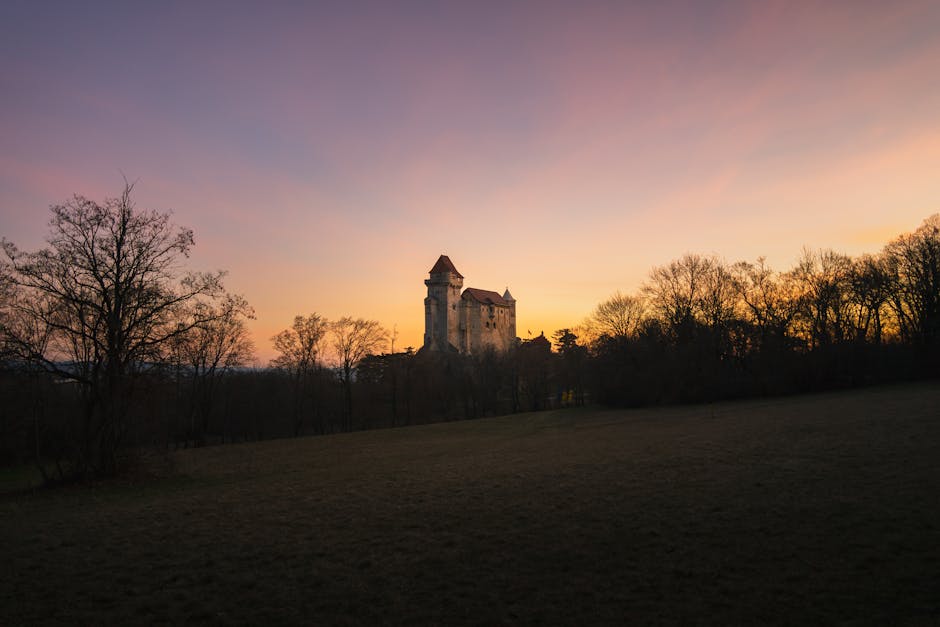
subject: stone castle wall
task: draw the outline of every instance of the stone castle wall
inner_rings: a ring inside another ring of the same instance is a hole
[[[473,354],[489,349],[508,351],[516,341],[515,301],[507,291],[502,298],[498,293],[470,288],[462,292],[463,278],[447,257],[442,255],[430,273],[430,278],[424,281],[429,291],[425,301],[425,325],[424,348],[429,350],[446,351]],[[479,301],[482,296],[487,302]]]

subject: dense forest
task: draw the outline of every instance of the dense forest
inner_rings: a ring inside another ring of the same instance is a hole
[[[940,214],[928,218],[916,231],[895,237],[877,254],[855,258],[830,250],[803,250],[796,266],[783,272],[769,268],[764,260],[730,263],[716,257],[688,254],[653,270],[637,293],[612,295],[579,324],[520,342],[510,352],[467,355],[406,351],[384,354],[389,334],[374,320],[346,317],[330,321],[315,313],[298,315],[290,326],[271,339],[278,355],[266,368],[249,368],[255,352],[245,324],[254,314],[247,300],[224,289],[224,273],[190,273],[183,263],[193,245],[192,231],[174,225],[167,214],[135,208],[129,184],[120,197],[98,203],[79,196],[53,208],[47,248],[26,253],[4,239],[0,275],[0,465],[35,463],[49,483],[114,474],[133,462],[135,453],[147,447],[174,448],[445,421],[591,403],[626,406],[706,401],[756,395],[784,394],[937,376],[940,371]]]

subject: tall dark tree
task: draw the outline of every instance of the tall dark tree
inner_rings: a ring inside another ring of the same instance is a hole
[[[234,368],[247,364],[254,357],[254,347],[244,320],[254,318],[253,310],[244,298],[236,295],[228,295],[217,304],[197,303],[195,315],[201,322],[176,338],[171,344],[172,350],[171,359],[177,363],[177,373],[184,372],[189,382],[188,425],[189,438],[197,446],[205,445],[219,380]]]
[[[132,378],[147,364],[159,359],[170,341],[213,316],[210,311],[192,307],[195,302],[218,297],[222,292],[221,273],[205,274],[184,272],[180,264],[194,245],[192,230],[175,226],[167,213],[136,209],[131,197],[134,185],[126,184],[120,196],[98,203],[77,195],[63,205],[53,205],[46,248],[33,252],[21,252],[12,243],[3,240],[7,271],[22,295],[7,308],[7,316],[20,319],[25,325],[3,325],[7,341],[23,356],[58,376],[78,382],[83,402],[81,437],[75,468],[78,473],[113,474],[117,469],[118,453],[125,441],[128,405],[132,391]],[[48,341],[37,343],[34,335],[19,332],[25,328],[40,329]]]
[[[926,346],[934,346],[940,343],[940,213],[930,217],[913,233],[900,236],[887,245],[885,251],[888,261],[894,295],[891,301],[903,339]]]
[[[556,331],[553,335],[554,345],[559,357],[559,364],[558,381],[563,404],[584,405],[584,378],[588,356],[587,347],[578,344],[578,336],[569,329],[565,328]]]
[[[400,424],[407,424],[410,419],[410,403],[411,373],[415,356],[413,348],[408,346],[403,352],[374,355],[369,355],[360,360],[357,370],[357,382],[371,388],[374,398],[387,405],[390,416],[390,424],[394,427]]]
[[[755,332],[751,342],[752,349],[765,354],[775,352],[787,346],[787,340],[791,334],[793,321],[798,311],[799,303],[795,293],[794,283],[790,275],[777,273],[767,265],[765,258],[759,257],[755,263],[739,262],[733,265],[731,269],[733,283],[741,305],[741,315]]]
[[[878,346],[883,342],[885,321],[890,297],[890,272],[884,256],[864,255],[857,259],[853,260],[849,275],[850,296],[852,307],[852,324],[856,343],[864,343],[869,341]]]
[[[687,343],[694,335],[697,326],[705,322],[706,313],[703,306],[706,302],[708,282],[718,263],[715,258],[692,254],[687,254],[682,257],[664,266],[657,267],[652,270],[643,290],[647,296],[655,314],[666,324],[676,342],[682,344]]]
[[[594,336],[600,336],[605,335],[617,338],[625,338],[635,336],[646,315],[646,307],[642,298],[636,296],[624,294],[618,291],[609,298],[598,305],[586,321],[586,325]]]
[[[545,409],[546,403],[551,398],[551,388],[550,384],[552,361],[551,344],[542,332],[538,337],[523,341],[515,348],[515,354],[518,392],[519,400],[525,402],[522,409],[530,411]]]
[[[293,414],[294,436],[301,435],[304,429],[306,411],[305,407],[309,404],[315,430],[319,431],[323,429],[318,418],[318,381],[322,365],[323,343],[330,325],[328,320],[315,312],[305,316],[299,315],[295,317],[291,328],[282,331],[273,337],[274,348],[280,354],[271,361],[271,365],[282,370],[288,374],[291,381],[293,397]]]
[[[378,351],[388,338],[388,334],[377,321],[358,318],[343,317],[330,324],[332,343],[338,362],[340,379],[344,390],[344,410],[343,421],[344,429],[349,430],[351,426],[352,410],[352,383],[353,371],[363,358]]]
[[[800,291],[800,319],[804,336],[812,348],[825,348],[841,342],[850,334],[849,330],[850,316],[849,311],[850,279],[853,261],[846,255],[830,250],[816,250],[804,249],[797,266],[792,272]]]

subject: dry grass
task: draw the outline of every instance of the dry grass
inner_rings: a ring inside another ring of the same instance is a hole
[[[940,386],[918,385],[805,397],[635,411],[572,410],[413,428],[215,448],[176,454],[165,477],[4,497],[0,503],[0,624],[64,623],[425,624],[939,624],[940,619]]]

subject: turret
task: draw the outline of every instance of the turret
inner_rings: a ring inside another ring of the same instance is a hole
[[[509,303],[510,307],[509,321],[508,340],[510,343],[515,342],[517,336],[516,333],[516,301],[511,294],[507,286],[503,295],[503,299]]]
[[[428,295],[425,300],[425,326],[424,347],[440,350],[458,349],[459,317],[458,307],[463,282],[463,278],[449,258],[442,254],[429,272],[430,278],[424,281],[428,289]]]

